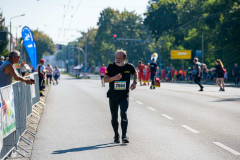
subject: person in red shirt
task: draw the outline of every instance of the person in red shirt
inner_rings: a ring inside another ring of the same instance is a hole
[[[146,81],[149,86],[150,75],[151,75],[150,67],[150,63],[147,63],[146,70],[146,76],[145,83]]]
[[[145,82],[144,72],[143,72],[146,67],[144,64],[143,65],[141,61],[139,61],[138,70],[139,82],[140,80],[140,86],[142,86],[142,80],[144,83],[144,85],[146,85]]]

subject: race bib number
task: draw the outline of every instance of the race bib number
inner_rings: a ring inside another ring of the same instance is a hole
[[[114,90],[126,90],[126,81],[115,81],[114,84]]]

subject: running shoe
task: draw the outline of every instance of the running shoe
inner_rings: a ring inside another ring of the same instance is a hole
[[[114,137],[114,142],[116,143],[120,143],[119,133],[118,135],[117,133]]]
[[[124,136],[122,138],[122,143],[129,143],[129,141],[128,137]]]

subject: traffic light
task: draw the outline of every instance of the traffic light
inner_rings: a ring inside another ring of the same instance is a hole
[[[117,34],[114,34],[113,37],[113,41],[116,42],[117,42]]]

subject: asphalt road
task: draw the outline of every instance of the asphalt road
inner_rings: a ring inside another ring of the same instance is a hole
[[[236,160],[240,159],[240,88],[226,88],[226,92],[219,92],[217,87],[213,86],[205,86],[204,92],[198,92],[198,85],[162,83],[160,88],[151,91],[148,86],[137,86],[136,90],[130,92],[130,103],[128,111],[129,126],[128,129],[128,135],[130,142],[128,145],[118,144],[113,144],[113,132],[110,121],[111,117],[106,94],[108,87],[101,87],[100,80],[78,80],[67,76],[63,76],[58,86],[52,86],[48,96],[47,103],[44,113],[42,117],[33,149],[32,159],[35,160]]]

